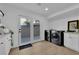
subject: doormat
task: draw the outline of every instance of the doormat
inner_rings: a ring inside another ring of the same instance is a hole
[[[19,46],[19,50],[30,47],[32,47],[32,44],[26,44],[28,45]]]

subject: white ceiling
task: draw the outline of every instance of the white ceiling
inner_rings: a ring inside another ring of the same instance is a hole
[[[46,17],[53,15],[57,13],[68,9],[78,4],[76,3],[41,3],[41,5],[38,3],[13,3],[15,4],[11,4],[17,6],[23,9],[23,8],[27,10],[29,10],[33,12],[37,13]],[[47,11],[45,11],[45,7],[46,8],[50,9]]]

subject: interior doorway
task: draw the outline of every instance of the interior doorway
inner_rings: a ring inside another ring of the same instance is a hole
[[[19,33],[19,35],[20,33],[19,38],[20,36],[19,43],[20,46],[25,45],[31,43],[31,41],[30,36],[31,38],[30,33],[30,25],[31,27],[29,20],[23,17],[22,18],[21,16],[20,21]]]
[[[40,22],[41,21],[37,20],[32,21],[25,17],[21,16],[19,20],[19,46],[27,45],[28,44],[40,41],[41,40],[40,37]]]
[[[34,20],[33,23],[33,34],[34,40],[33,38],[34,42],[40,41],[40,21],[38,20]]]

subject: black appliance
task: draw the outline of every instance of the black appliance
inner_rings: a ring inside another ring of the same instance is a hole
[[[55,44],[62,46],[64,45],[64,31],[51,30],[50,31],[50,41]]]
[[[49,41],[50,43],[50,31],[49,30],[45,30],[44,33],[45,37],[44,35],[46,41]]]

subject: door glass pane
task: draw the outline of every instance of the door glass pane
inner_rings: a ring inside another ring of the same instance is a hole
[[[26,43],[30,41],[30,22],[27,22],[29,21],[25,18],[21,18],[20,20],[21,28],[21,43]]]
[[[34,40],[36,40],[40,39],[40,24],[39,20],[35,20],[33,23],[34,32],[33,30],[34,34]]]

